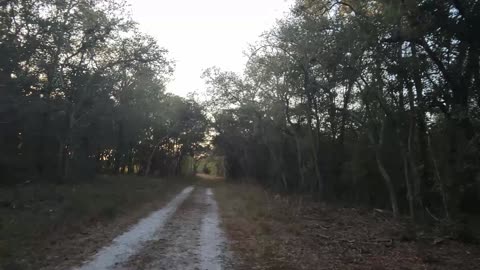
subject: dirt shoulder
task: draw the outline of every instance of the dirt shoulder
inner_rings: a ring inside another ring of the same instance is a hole
[[[225,231],[230,241],[230,245],[237,258],[237,269],[407,269],[480,269],[480,247],[449,240],[438,241],[434,239],[411,240],[406,233],[405,227],[382,214],[374,211],[331,207],[325,205],[303,201],[298,198],[284,197],[270,193],[256,186],[235,184],[217,185],[216,192]]]
[[[0,208],[0,269],[67,269],[80,263],[140,219],[152,211],[160,208],[164,205],[177,193],[191,181],[183,179],[159,179],[129,176],[120,177],[101,177],[97,180],[85,183],[57,185],[44,183],[32,184],[5,189],[0,189],[0,194],[2,201]]]

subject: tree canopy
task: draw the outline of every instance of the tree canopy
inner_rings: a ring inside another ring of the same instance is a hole
[[[401,1],[379,0],[358,1],[298,0],[288,15],[262,36],[261,40],[252,46],[243,75],[212,68],[205,72],[206,81],[209,86],[215,130],[214,144],[218,152],[225,157],[228,176],[235,178],[254,178],[265,185],[278,190],[313,193],[319,199],[347,202],[391,209],[396,216],[403,212],[418,220],[447,219],[462,212],[477,211],[473,206],[480,201],[479,108],[480,102],[479,37],[475,32],[480,20],[480,3],[476,1],[405,0]]]
[[[62,180],[93,175],[97,173],[144,173],[175,174],[179,172],[182,159],[189,155],[204,137],[206,125],[205,117],[199,104],[191,99],[187,99],[165,93],[165,86],[173,71],[174,63],[169,59],[167,50],[159,46],[153,38],[140,32],[125,10],[125,3],[112,0],[88,0],[28,1],[0,1],[0,173],[4,184],[31,177]]]
[[[165,175],[180,174],[186,159],[205,148],[205,140],[210,138],[217,159],[223,157],[221,169],[231,179],[251,178],[270,188],[288,192],[309,193],[322,200],[339,201],[391,209],[396,216],[404,213],[419,221],[457,218],[462,213],[479,211],[474,206],[480,201],[480,40],[476,29],[480,22],[480,2],[475,0],[369,0],[363,1],[297,0],[289,13],[248,49],[249,57],[242,74],[211,67],[202,74],[208,86],[209,100],[205,103],[167,93],[166,84],[172,75],[174,63],[155,39],[141,32],[126,12],[125,3],[114,0],[8,0],[0,2],[0,170],[3,185],[32,178],[62,181],[92,176],[98,173],[127,173]]]

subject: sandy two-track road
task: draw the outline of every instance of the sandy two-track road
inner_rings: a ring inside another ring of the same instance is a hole
[[[93,270],[156,269],[195,269],[206,270],[229,269],[230,262],[226,240],[219,226],[219,221],[217,205],[212,190],[208,188],[191,186],[186,188],[161,209],[157,210],[138,222],[127,231],[117,237],[108,245],[104,247],[81,265],[72,269],[79,270]]]

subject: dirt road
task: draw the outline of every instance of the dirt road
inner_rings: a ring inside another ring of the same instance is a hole
[[[191,186],[186,188],[172,200],[169,204],[141,220],[127,231],[113,240],[111,244],[103,248],[94,256],[74,270],[90,270],[113,269],[117,270],[136,269],[197,269],[206,270],[229,269],[230,261],[226,240],[219,226],[218,208],[212,190],[208,188]]]

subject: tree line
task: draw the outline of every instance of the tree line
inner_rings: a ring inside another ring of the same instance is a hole
[[[0,0],[0,168],[1,184],[9,184],[32,179],[44,179],[52,181],[61,181],[94,175],[98,173],[126,173],[171,175],[180,173],[182,161],[193,153],[205,136],[206,119],[201,106],[191,98],[183,98],[165,92],[165,86],[172,74],[174,64],[168,57],[167,51],[158,45],[156,40],[140,31],[130,18],[123,2],[111,0]]]
[[[479,67],[480,37],[476,32],[480,22],[480,1],[468,0],[453,1],[449,0],[370,0],[362,1],[298,0],[289,13],[250,48],[248,61],[242,75],[210,67],[204,74],[210,93],[209,109],[214,121],[215,134],[213,142],[218,154],[225,156],[227,175],[233,179],[252,178],[266,186],[278,190],[312,194],[318,199],[351,203],[390,209],[395,216],[408,215],[416,221],[449,220],[461,217],[461,213],[478,213],[480,200],[480,72]]]

